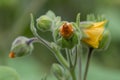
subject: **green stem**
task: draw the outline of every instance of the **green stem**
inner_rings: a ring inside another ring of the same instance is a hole
[[[76,51],[75,55],[75,59],[73,67],[72,65],[71,68],[70,69],[72,70],[70,70],[71,74],[73,80],[77,80],[76,77],[75,70],[77,62],[77,58],[78,50],[76,46],[75,49],[75,53]]]
[[[65,59],[61,54],[59,51],[55,51],[54,53],[57,59],[65,68],[69,69],[69,65]]]
[[[76,57],[77,55],[75,57],[75,62],[74,65],[72,64],[71,55],[72,54],[72,50],[67,50],[68,51],[69,64],[70,66],[69,66],[70,68],[69,68],[69,71],[71,73],[71,76],[72,76],[72,80],[76,80],[76,74],[75,74],[75,65],[76,65],[76,62],[77,60],[76,60]],[[77,50],[77,49],[76,49]],[[77,52],[77,51],[76,52]]]
[[[70,68],[72,68],[73,67],[71,55],[72,54],[72,50],[68,50],[68,55]]]
[[[78,67],[79,69],[78,80],[82,80],[82,53],[83,53],[82,49],[82,45],[78,45],[79,49],[78,50],[79,55],[78,53]]]
[[[78,80],[82,80],[82,67],[81,56],[79,59],[79,65],[78,63],[79,67],[79,71]]]
[[[66,53],[67,60],[69,63],[70,65],[70,59],[69,50],[67,49],[65,49]]]
[[[83,80],[86,80],[88,71],[89,66],[91,57],[93,52],[93,48],[89,48],[89,52],[87,57],[87,61],[85,69],[84,77]]]
[[[77,45],[75,48],[76,52],[75,55],[75,59],[73,67],[75,68],[77,63],[77,59],[78,51],[77,47],[78,49]]]
[[[76,80],[75,69],[71,69],[70,71],[72,78],[72,80]]]

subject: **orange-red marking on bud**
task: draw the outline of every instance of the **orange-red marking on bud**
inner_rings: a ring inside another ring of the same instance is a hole
[[[66,23],[63,24],[60,28],[60,32],[61,36],[63,36],[65,38],[70,38],[72,35],[74,30],[73,29],[72,24],[66,22]]]
[[[9,55],[10,58],[15,58],[15,53],[14,52],[10,52]]]

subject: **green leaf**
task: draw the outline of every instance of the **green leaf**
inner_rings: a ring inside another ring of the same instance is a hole
[[[107,50],[107,49],[109,46],[111,41],[111,37],[110,32],[109,30],[105,30],[104,34],[103,32],[103,37],[101,41],[100,40],[99,49],[102,50]]]
[[[9,67],[4,66],[0,66],[0,80],[20,80],[18,73],[13,69]]]
[[[55,24],[56,28],[61,22],[61,17],[59,16],[57,16],[54,21],[56,25]]]
[[[79,28],[80,25],[80,13],[78,13],[76,19],[76,23]]]
[[[56,17],[53,11],[49,10],[46,14],[49,18],[54,19]]]
[[[36,34],[36,30],[37,31],[34,25],[34,21],[33,14],[30,14],[31,18],[31,22],[30,27],[32,32]]]

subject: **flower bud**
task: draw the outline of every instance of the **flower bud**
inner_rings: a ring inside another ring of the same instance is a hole
[[[51,29],[52,25],[52,21],[48,16],[44,15],[40,17],[37,19],[37,28],[41,31],[49,31]]]
[[[62,74],[64,74],[64,70],[62,66],[60,65],[55,63],[55,64],[52,65],[52,71],[55,76],[58,80],[62,80],[62,79],[64,75]]]
[[[108,47],[110,43],[111,39],[110,31],[109,30],[105,30],[103,34],[102,39],[100,42],[98,50],[99,49],[106,50]]]
[[[20,37],[16,38],[12,44],[11,51],[9,55],[10,59],[11,58],[19,57],[31,54],[32,50],[33,50],[33,46],[31,40],[25,37]]]
[[[106,22],[107,21],[103,21],[94,23],[93,24],[91,27],[83,29],[84,34],[88,35],[86,36],[88,37],[84,37],[82,40],[83,42],[94,48],[98,48],[99,47],[99,43],[102,39],[103,33],[105,29],[104,27]]]
[[[73,34],[73,30],[74,32],[72,24],[70,23],[65,22],[60,28],[60,35],[65,38],[67,39],[71,37]]]
[[[76,30],[76,25],[72,23],[64,22],[63,22],[61,26],[59,27],[61,28],[57,28],[54,32],[54,34],[53,34],[56,41],[58,45],[62,48],[67,48],[71,49],[72,48],[78,43],[78,37],[79,39],[78,34],[78,32]]]

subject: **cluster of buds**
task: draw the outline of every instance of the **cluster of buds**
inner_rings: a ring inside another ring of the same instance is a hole
[[[39,42],[46,46],[48,48],[53,52],[55,56],[62,65],[62,66],[58,64],[54,64],[52,67],[54,68],[52,70],[54,74],[57,78],[59,80],[75,80],[77,79],[75,75],[75,70],[78,58],[81,58],[77,56],[78,54],[78,48],[83,49],[79,47],[85,44],[81,44],[81,43],[85,43],[89,49],[93,49],[106,50],[110,43],[110,39],[111,39],[109,30],[105,27],[107,22],[106,20],[101,20],[96,22],[94,21],[88,21],[80,22],[80,15],[77,16],[76,22],[61,21],[61,17],[55,15],[52,11],[48,11],[45,15],[40,16],[36,21],[36,26],[38,27],[35,27],[34,23],[33,16],[31,16],[31,30],[35,37],[36,38],[32,38],[20,37],[16,38],[12,45],[11,50],[9,56],[11,58],[19,57],[24,56],[31,54],[31,53],[33,49],[33,42]],[[42,38],[37,32],[38,31],[36,30],[45,32],[47,31],[51,31],[52,33],[53,40],[54,41],[50,42]],[[67,69],[72,77],[73,78],[68,78],[68,75],[66,75],[64,69]],[[61,49],[64,50],[65,53],[66,51],[67,61],[64,57],[61,53],[62,53]],[[85,72],[85,76],[84,80],[86,80],[86,74]],[[89,61],[90,58],[88,58]],[[91,50],[90,51],[91,54]],[[91,56],[87,56],[89,57]],[[86,68],[88,68],[87,66]],[[87,69],[86,70],[87,72]]]

